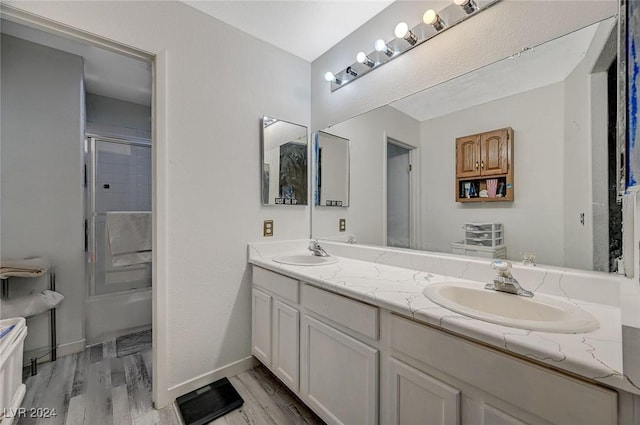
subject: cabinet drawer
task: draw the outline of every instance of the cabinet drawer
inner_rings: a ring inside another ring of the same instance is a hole
[[[302,285],[301,304],[310,310],[335,322],[363,335],[377,340],[379,337],[379,309],[375,307],[308,285],[307,284]]]
[[[509,355],[459,338],[404,318],[392,315],[389,330],[392,349],[404,354],[431,368],[436,369],[450,376],[463,381],[554,424],[609,425],[617,424],[617,394],[613,391],[558,373],[543,367],[532,364]]]
[[[259,267],[253,266],[253,284],[263,288],[285,299],[297,304],[299,301],[299,282],[296,280],[270,271]]]

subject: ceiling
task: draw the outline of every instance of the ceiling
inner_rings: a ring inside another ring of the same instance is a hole
[[[204,0],[180,0],[190,6],[260,39],[306,60],[312,62],[329,49],[392,3],[395,0],[283,0],[279,1],[241,0],[210,1]]]
[[[38,30],[8,21],[2,19],[1,24],[2,33],[83,57],[84,69],[84,81],[87,92],[130,102],[149,106],[151,103],[152,83],[150,63],[136,59],[101,48]]]
[[[276,1],[250,0],[198,1],[182,1],[194,8],[310,62],[315,59],[393,2],[394,0],[285,0]],[[87,92],[139,104],[150,105],[152,89],[151,64],[97,47],[41,31],[1,19],[0,27],[3,33],[80,56],[84,62],[85,85]]]
[[[602,23],[592,25],[518,54],[399,100],[389,105],[419,121],[423,121],[524,92],[565,80],[582,60],[595,36],[598,26],[611,23],[606,21]]]

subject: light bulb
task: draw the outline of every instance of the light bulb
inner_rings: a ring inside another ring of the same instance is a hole
[[[395,28],[395,37],[403,39],[413,46],[417,43],[417,38],[413,32],[409,30],[408,24],[405,22],[399,22]]]
[[[463,9],[467,14],[471,14],[477,10],[477,7],[473,0],[454,0],[454,4],[463,8]]]
[[[438,14],[433,9],[429,9],[424,13],[423,18],[423,22],[428,25],[432,25],[436,23],[438,19]]]
[[[324,77],[327,82],[332,82],[336,84],[341,85],[343,82],[343,80],[338,79],[331,71],[325,73]]]
[[[428,25],[432,25],[437,31],[439,31],[444,28],[444,23],[438,14],[433,9],[429,9],[424,13],[423,18],[423,22]]]
[[[374,66],[374,62],[365,54],[367,53],[360,51],[356,56],[356,60],[357,62],[365,65],[371,68]]]
[[[401,22],[396,25],[395,30],[395,34],[396,38],[405,38],[405,37],[409,32],[409,28],[407,23],[405,22]]]
[[[383,52],[386,56],[390,57],[394,55],[394,51],[390,49],[383,39],[377,39],[374,45],[375,50],[379,52]]]

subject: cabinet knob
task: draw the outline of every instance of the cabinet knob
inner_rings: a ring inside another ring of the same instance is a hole
[[[481,168],[484,169],[484,163],[482,160],[481,164]]]
[[[477,170],[479,166],[479,164],[476,160],[475,167]]]

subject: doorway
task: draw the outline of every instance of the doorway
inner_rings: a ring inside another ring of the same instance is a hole
[[[56,290],[66,298],[57,310],[51,327],[59,331],[58,354],[61,358],[84,350],[86,346],[111,342],[124,335],[150,329],[152,325],[151,249],[146,262],[116,270],[108,267],[104,222],[90,218],[105,219],[98,214],[91,216],[89,201],[96,207],[130,211],[140,210],[129,201],[134,201],[150,213],[152,200],[151,184],[152,178],[151,154],[153,57],[82,33],[59,32],[56,25],[45,20],[28,21],[18,12],[9,11],[2,19],[3,63],[12,65],[3,77],[3,117],[15,127],[18,120],[7,118],[19,114],[31,126],[30,145],[34,153],[21,156],[30,159],[14,171],[6,170],[3,180],[6,186],[17,187],[29,176],[40,176],[35,186],[40,191],[27,196],[16,190],[15,217],[24,216],[32,209],[25,200],[42,198],[44,188],[52,200],[61,199],[57,204],[46,201],[47,208],[39,208],[43,217],[28,219],[53,230],[32,243],[30,234],[23,232],[3,245],[15,251],[12,255],[25,257],[33,251],[49,259],[56,272]],[[35,350],[44,344],[39,322],[33,319],[29,324],[28,350]],[[24,151],[24,137],[7,137],[3,136],[3,150]],[[110,135],[102,140],[85,138],[87,132]],[[16,220],[3,217],[3,224],[17,229]],[[20,246],[30,242],[29,252],[19,252]],[[104,181],[104,172],[111,172],[109,181]],[[144,182],[137,178],[144,174]]]
[[[411,193],[412,185],[411,181],[412,165],[412,152],[414,148],[400,142],[387,138],[386,157],[386,228],[386,246],[402,248],[412,248],[412,216],[411,212],[413,203]]]

